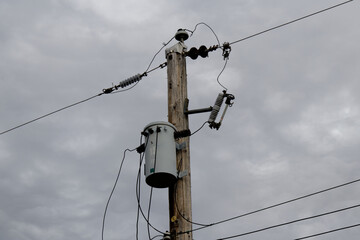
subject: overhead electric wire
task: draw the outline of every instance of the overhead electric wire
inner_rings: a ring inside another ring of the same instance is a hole
[[[177,197],[175,197],[175,204],[177,211],[182,218],[186,221],[192,224],[202,226],[207,226],[209,225],[205,225],[201,223],[197,223],[192,221],[184,216],[181,212],[178,206],[177,199]],[[174,190],[175,188],[174,192],[176,193],[177,191],[177,187],[178,185],[176,181],[175,185]]]
[[[227,65],[228,59],[225,59],[225,62],[223,67],[221,71],[217,77],[217,81],[219,85],[223,88],[224,88],[225,91],[229,90],[224,86],[224,85],[220,83],[219,79],[222,74],[224,71]]]
[[[265,30],[251,35],[246,37],[229,43],[231,45],[257,36],[271,31],[299,21],[313,16],[330,10],[341,6],[351,2],[355,0],[349,0],[344,2],[343,2],[329,7],[315,12],[304,16],[287,22]]]
[[[287,204],[293,202],[313,196],[317,195],[333,190],[349,185],[360,182],[360,179],[356,179],[348,182],[331,187],[321,190],[305,195],[292,199],[275,204],[256,210],[252,211],[236,216],[229,218],[216,222],[209,224],[202,224],[206,226],[201,227],[191,230],[180,233],[178,234],[184,234],[190,232],[198,231],[199,230],[217,225],[227,222],[232,221],[236,219],[251,215],[267,210]]]
[[[207,24],[203,22],[199,22],[201,23],[197,23],[194,28],[194,30],[190,31],[192,30],[185,29],[190,32],[191,32],[191,36],[193,35],[199,25],[204,25],[210,29],[215,37],[218,43],[218,45],[221,49],[220,42],[220,41],[217,35],[213,29]]]
[[[166,233],[164,232],[163,232],[154,227],[149,221],[145,215],[144,211],[142,209],[140,202],[140,190],[141,168],[139,168],[139,170],[137,180],[136,189],[138,189],[138,191],[136,191],[137,198],[138,204],[138,209],[142,215],[144,219],[150,227],[159,233],[164,234]]]
[[[311,238],[317,236],[323,235],[335,232],[345,230],[351,228],[358,227],[360,226],[360,222],[359,224],[356,224],[340,228],[334,229],[327,231],[315,234],[302,237],[294,239],[295,240],[301,240]]]
[[[145,73],[148,73],[152,71],[149,71],[149,70],[157,55],[171,42],[175,37],[172,37],[168,42],[164,43],[163,44],[163,45],[155,54],[149,64],[146,70],[145,69]]]
[[[9,129],[2,132],[0,132],[0,135],[2,135],[22,127],[29,124],[37,121],[54,114],[77,105],[88,101],[95,98],[103,95],[108,93],[106,93],[103,89],[103,92],[93,96],[80,101],[61,108],[41,116],[21,124]],[[160,68],[164,68],[166,66],[166,62],[161,64],[157,67],[150,69],[151,66],[156,57],[164,47],[168,45],[174,38],[173,36],[168,42],[163,44],[163,46],[153,57],[144,73],[140,76],[147,76],[147,74],[155,70]],[[122,90],[113,91],[115,90],[115,88],[109,92],[113,94],[127,91],[135,87],[138,83],[137,81],[132,87]],[[113,88],[108,88],[111,89]]]
[[[351,2],[355,0],[349,0],[329,7],[310,14],[304,16],[285,23],[276,26],[254,34],[238,40],[229,43],[229,45],[233,45],[234,44],[254,37],[265,33],[291,24],[310,17],[330,10],[341,6]],[[96,97],[103,95],[105,93],[101,93],[96,95],[75,103],[71,104],[67,106],[54,111],[24,123],[9,129],[2,132],[0,132],[0,135],[2,135],[29,124],[51,115],[72,107],[79,104],[90,100]],[[154,56],[150,62],[150,63],[144,73],[145,75],[150,72],[149,70],[154,60],[164,47],[168,45],[174,38],[173,36],[168,42],[163,44],[164,45],[160,49]],[[189,31],[194,33],[198,25],[202,24],[210,28],[210,29],[214,34],[218,42],[220,48],[220,42],[217,36],[211,27],[205,23],[198,23],[193,31]],[[116,91],[113,93],[121,92],[129,90],[134,87],[134,86],[130,88],[125,90]],[[161,66],[157,67],[158,68]]]
[[[102,230],[101,234],[102,240],[104,240],[104,236],[105,222],[107,212],[110,201],[117,185],[120,175],[125,158],[126,154],[127,151],[132,152],[136,150],[136,148],[134,149],[128,149],[124,150],[123,155],[123,156],[119,169],[116,179],[110,194],[107,201],[104,212],[102,223]]]
[[[204,127],[206,123],[209,123],[209,121],[204,122],[201,126],[202,127],[199,127],[196,131],[192,132],[190,136],[192,136],[196,134],[198,132]]]
[[[278,224],[263,228],[247,232],[230,236],[216,239],[218,240],[222,240],[235,238],[244,236],[260,232],[275,228],[280,227],[291,224],[299,222],[316,218],[333,214],[348,210],[360,207],[360,204],[358,204],[352,206],[324,213],[298,219],[290,221],[284,223]]]
[[[61,108],[57,110],[51,112],[24,123],[14,127],[2,132],[0,132],[0,135],[2,135],[6,133],[10,132],[26,125],[34,122],[49,116],[59,112],[77,105],[88,101],[104,94],[105,93],[100,93],[98,94],[80,101],[69,105]]]

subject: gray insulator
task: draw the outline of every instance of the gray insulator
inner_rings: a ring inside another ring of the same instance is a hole
[[[122,88],[126,87],[137,82],[141,80],[142,76],[141,74],[137,74],[137,75],[131,77],[124,80],[120,82],[118,86]]]
[[[224,93],[219,93],[219,94],[216,100],[212,110],[210,114],[210,116],[208,122],[210,123],[214,122],[220,110],[221,106],[223,102],[224,97]]]

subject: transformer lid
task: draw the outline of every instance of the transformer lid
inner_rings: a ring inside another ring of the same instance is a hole
[[[174,131],[177,131],[176,127],[172,124],[168,122],[162,121],[154,121],[156,122],[152,122],[145,126],[144,131],[149,128],[153,126],[164,125],[170,127],[174,129]]]

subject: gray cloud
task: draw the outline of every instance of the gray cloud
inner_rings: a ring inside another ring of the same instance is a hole
[[[191,138],[193,220],[202,223],[210,223],[264,207],[358,178],[359,106],[359,58],[358,3],[355,2],[288,26],[233,45],[228,64],[220,80],[236,97],[234,106],[230,108],[219,131],[205,127]],[[96,94],[122,80],[145,70],[154,54],[171,38],[178,28],[193,29],[198,22],[205,22],[213,28],[221,42],[231,42],[276,25],[337,3],[336,1],[229,1],[225,4],[214,1],[203,2],[185,1],[174,3],[163,1],[151,4],[145,1],[78,1],[3,1],[0,5],[0,85],[0,97],[1,131]],[[125,149],[137,147],[143,127],[153,121],[167,121],[166,68],[152,72],[130,91],[96,98],[0,136],[0,239],[100,239],[102,215]],[[359,193],[355,184],[331,192],[193,233],[195,238],[216,239],[357,204]],[[137,153],[127,153],[119,183],[109,207],[104,239],[135,239],[136,209],[135,185],[139,158]],[[209,54],[209,58],[187,61],[189,95],[191,108],[209,107],[222,89],[216,81],[224,63],[219,50]],[[359,210],[353,210],[256,234],[259,239],[291,239],[356,223]],[[154,190],[150,222],[163,231],[168,229],[167,190]],[[188,47],[216,44],[216,39],[207,27],[199,25],[195,33],[186,43]],[[327,235],[327,239],[355,239],[360,230],[353,229]],[[194,131],[208,118],[208,114],[190,115],[190,128]],[[142,181],[142,206],[147,210],[150,188]],[[147,238],[146,223],[140,220],[140,238]],[[154,67],[165,61],[163,50],[154,61]]]

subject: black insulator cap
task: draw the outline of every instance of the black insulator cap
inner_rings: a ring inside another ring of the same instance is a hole
[[[199,54],[199,50],[198,52],[197,48],[193,47],[186,53],[186,56],[188,56],[192,59],[194,60],[197,59],[197,58]]]
[[[189,37],[188,33],[183,29],[178,29],[177,33],[175,35],[175,39],[179,41],[184,41],[188,39]]]
[[[200,56],[204,58],[207,57],[208,57],[208,50],[206,46],[202,45],[202,47],[201,45],[198,51]]]

